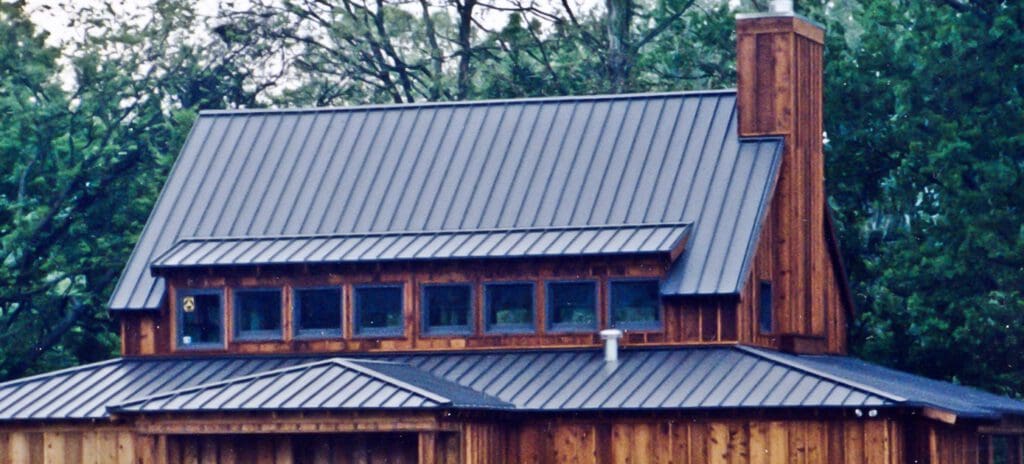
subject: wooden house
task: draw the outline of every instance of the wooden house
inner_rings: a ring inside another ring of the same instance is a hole
[[[121,321],[122,358],[0,384],[0,463],[310,463],[517,463],[521,462],[680,463],[1021,463],[1024,402],[891,370],[847,357],[846,325],[855,314],[825,202],[822,143],[822,27],[789,12],[738,17],[738,89],[718,91],[283,110],[203,111],[187,140],[108,306]]]

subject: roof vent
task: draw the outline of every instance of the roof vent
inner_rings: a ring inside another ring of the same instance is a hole
[[[623,331],[616,329],[607,329],[599,332],[601,339],[605,341],[604,347],[605,359],[606,362],[618,362],[618,341],[623,335]]]
[[[790,14],[794,13],[794,5],[793,0],[772,0],[770,8],[772,13],[777,13]]]

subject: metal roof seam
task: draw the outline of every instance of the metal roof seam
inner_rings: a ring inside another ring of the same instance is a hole
[[[628,144],[628,148],[622,151],[627,158],[632,155],[636,143],[637,135],[642,128],[641,125],[648,111],[649,104],[651,100],[644,100],[640,114],[637,120],[637,126],[632,132],[632,136]],[[594,198],[594,202],[590,209],[586,222],[590,222],[594,220],[594,215],[601,192],[600,188]],[[613,153],[608,160],[610,164],[616,148],[624,128],[627,124],[620,124],[618,129],[615,141],[611,147]],[[605,169],[602,170],[601,177],[597,184],[603,187],[611,169],[607,169],[607,164]],[[621,186],[621,181],[616,184],[612,199],[616,198]],[[612,210],[611,205],[605,213],[610,214]],[[607,215],[604,220],[607,221]],[[621,172],[616,174],[622,174]]]
[[[374,170],[373,174],[369,181],[369,189],[376,185],[388,153],[396,138],[392,132],[383,148],[383,154],[379,162]],[[420,118],[422,111],[418,108],[414,111],[411,123],[409,125],[409,132],[412,132]],[[363,201],[360,205],[354,216],[354,221],[358,223],[367,207],[367,202]],[[402,142],[403,148],[408,146],[411,137],[405,137]],[[390,187],[393,177],[389,177],[386,187]],[[381,212],[379,207],[375,208],[377,213]],[[434,112],[430,119],[436,116],[436,112]],[[396,122],[396,129],[398,126],[398,122]]]
[[[352,361],[341,359],[340,362],[350,368],[365,374],[385,380],[387,382],[413,392],[430,399],[440,404],[446,404],[451,403],[450,399],[438,394],[393,377],[360,365]]]
[[[854,390],[858,390],[896,402],[905,402],[906,398],[891,394],[866,385],[837,376],[823,372],[817,369],[812,368],[789,361],[780,356],[750,347],[742,345],[736,345],[735,348],[761,357],[772,362],[822,378],[844,385]]]
[[[760,201],[760,205],[756,214],[754,228],[746,245],[746,252],[743,259],[736,285],[737,290],[743,288],[753,256],[755,249],[760,238],[760,234],[767,219],[767,214],[769,207],[769,200],[773,194],[778,180],[781,163],[780,159],[784,143],[783,139],[777,138],[773,157],[769,177],[769,183],[767,187],[763,192]]]
[[[515,122],[510,131],[510,135],[500,158],[497,162],[499,168],[503,166],[509,154],[509,150],[514,140],[512,136],[517,132],[523,116],[524,111],[520,110],[515,118]],[[476,197],[475,193],[479,189],[481,180],[483,179],[483,175],[478,175],[474,181],[470,196],[465,209],[460,216],[459,227],[460,229],[466,226],[465,222],[470,208],[470,204]],[[487,154],[486,158],[490,159],[489,155],[493,152],[495,144],[498,138],[494,136],[491,140],[487,150]],[[493,187],[488,192],[483,201],[484,207],[488,204],[490,197],[493,193]],[[533,118],[534,126],[539,118]],[[486,165],[485,163],[481,168],[482,171]]]

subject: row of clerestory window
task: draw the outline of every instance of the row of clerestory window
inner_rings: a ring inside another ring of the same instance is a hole
[[[483,332],[487,334],[526,334],[535,332],[539,322],[535,305],[541,298],[534,282],[490,282],[482,285]],[[471,335],[475,333],[475,285],[468,283],[422,284],[420,304],[420,327],[423,335]],[[232,309],[232,339],[240,341],[280,340],[284,337],[285,293],[284,288],[232,288],[231,293]],[[356,337],[398,337],[405,333],[404,284],[352,285],[352,335]],[[179,289],[177,293],[177,345],[181,348],[213,348],[223,346],[224,324],[224,295],[222,289]],[[598,328],[598,285],[597,281],[550,281],[545,283],[545,331],[551,333],[594,331]],[[299,339],[342,338],[344,302],[342,286],[291,289],[291,308],[293,336]],[[659,330],[662,320],[658,280],[650,279],[613,280],[608,283],[607,322],[610,327],[631,330]]]

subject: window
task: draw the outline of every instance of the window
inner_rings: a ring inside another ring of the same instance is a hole
[[[282,338],[282,293],[280,289],[237,289],[233,291],[234,318],[234,328],[236,339],[244,340],[249,339],[277,339]]]
[[[294,297],[294,324],[296,337],[319,337],[340,336],[342,327],[341,292],[340,288],[310,288],[306,289],[295,289],[293,293]]]
[[[758,313],[759,329],[761,333],[773,333],[773,312],[772,303],[773,299],[771,282],[767,281],[761,281],[759,285]]]
[[[425,333],[472,333],[472,289],[470,285],[459,284],[457,285],[428,285],[423,287],[423,328]]]
[[[597,327],[596,298],[596,284],[592,282],[552,282],[547,284],[547,306],[548,328],[557,331],[581,331],[592,330]]]
[[[178,314],[178,333],[177,344],[179,348],[201,348],[222,347],[223,343],[222,308],[222,292],[218,290],[186,290],[178,292],[177,310]]]
[[[403,298],[401,286],[366,286],[355,288],[355,334],[366,336],[389,336],[402,335],[404,330],[403,311]]]
[[[655,280],[641,280],[636,281],[618,281],[610,283],[610,326],[617,328],[649,329],[660,327],[660,297],[659,282]]]
[[[983,434],[979,436],[979,463],[986,464],[1019,464],[1024,462],[1024,456],[1022,456],[1021,437],[1018,435],[996,434],[991,435]]]
[[[485,285],[486,327],[488,331],[497,332],[528,332],[534,330],[534,310],[535,292],[533,283],[493,283]]]

